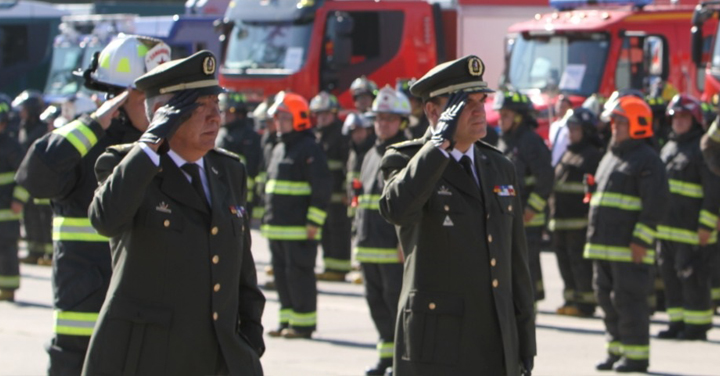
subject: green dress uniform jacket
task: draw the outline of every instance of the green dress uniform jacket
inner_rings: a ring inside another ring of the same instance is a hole
[[[387,180],[380,203],[380,211],[387,220],[396,225],[405,257],[405,270],[395,337],[396,342],[394,363],[395,375],[520,375],[520,361],[536,354],[533,293],[529,270],[520,198],[517,194],[517,177],[511,162],[496,149],[482,142],[474,146],[475,164],[482,190],[452,157],[447,157],[431,143],[419,139],[389,147],[381,163]]]
[[[248,213],[244,210],[247,173],[236,155],[219,149],[208,152],[204,158],[211,200],[211,209],[200,197],[178,167],[167,154],[160,155],[160,166],[156,166],[137,143],[110,148],[97,160],[96,171],[100,185],[89,209],[90,220],[99,233],[112,238],[113,276],[88,353],[83,374],[88,375],[205,375],[217,374],[219,359],[224,359],[230,375],[262,375],[259,357],[264,351],[261,320],[265,299],[257,287],[256,270],[250,248],[251,243]]]

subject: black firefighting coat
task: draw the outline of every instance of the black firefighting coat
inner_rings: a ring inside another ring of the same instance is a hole
[[[584,229],[587,225],[589,203],[584,203],[585,187],[583,181],[586,174],[594,175],[603,153],[597,147],[584,140],[579,143],[569,145],[567,150],[563,155],[555,168],[555,184],[550,209],[551,218],[550,225],[550,230],[571,230]]]
[[[713,171],[716,175],[720,175],[720,125],[717,118],[712,124],[710,128],[702,138],[701,143],[701,149],[706,162],[711,171]]]
[[[23,203],[28,199],[16,191],[22,188],[17,187],[14,178],[15,173],[22,159],[23,153],[22,149],[18,142],[6,131],[0,133],[0,238],[7,240],[16,240],[20,237],[19,224],[20,213],[13,213],[11,209],[11,205],[13,201]]]
[[[253,182],[248,184],[248,189],[253,189],[254,185],[254,180],[259,171],[262,157],[262,151],[260,135],[255,132],[253,126],[253,121],[248,118],[244,118],[225,125],[220,128],[216,141],[216,146],[230,151],[239,155],[242,162],[245,164],[247,172]]]
[[[341,121],[337,120],[325,127],[317,129],[317,141],[321,146],[326,156],[328,165],[332,178],[332,192],[331,203],[337,204],[343,203],[346,193],[346,186],[345,181],[346,177],[347,165],[350,147],[350,142],[348,137],[342,134],[342,129],[343,125]]]

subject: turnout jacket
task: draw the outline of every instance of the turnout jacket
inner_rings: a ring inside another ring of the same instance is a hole
[[[240,160],[245,164],[248,175],[247,188],[248,186],[248,202],[252,202],[255,184],[255,180],[258,175],[262,158],[262,152],[260,136],[254,131],[252,119],[244,118],[225,125],[220,128],[216,141],[216,146],[240,155]]]
[[[24,204],[28,198],[28,193],[21,187],[15,184],[14,177],[17,169],[22,159],[23,153],[21,146],[7,131],[0,132],[0,238],[8,240],[18,239],[20,235],[19,220],[23,213],[14,213],[11,209],[11,205],[13,201]]]
[[[328,126],[316,130],[316,138],[326,156],[328,167],[332,177],[332,191],[330,204],[342,204],[347,202],[346,195],[346,181],[347,163],[349,155],[350,143],[349,138],[341,133],[343,125],[340,120],[336,120]]]
[[[357,261],[367,263],[400,263],[397,234],[394,226],[386,221],[381,215],[379,209],[379,204],[384,185],[381,164],[383,156],[388,146],[406,140],[400,131],[396,136],[386,141],[377,141],[375,146],[368,151],[365,155],[360,174],[360,180],[362,184],[362,192],[358,199],[358,206],[355,219],[356,223],[355,251]]]
[[[315,141],[312,131],[293,132],[281,136],[280,142],[275,146],[268,168],[265,189],[265,212],[260,232],[269,240],[307,240],[307,224],[319,227],[316,240],[320,239],[322,227],[326,217],[326,208],[329,203],[332,189],[332,180],[323,151]]]
[[[660,155],[665,166],[669,184],[669,188],[672,198],[667,204],[668,210],[665,218],[658,227],[656,236],[660,239],[694,245],[699,245],[697,230],[701,228],[710,231],[715,231],[718,220],[718,213],[720,209],[720,177],[713,174],[706,165],[700,150],[700,139],[703,131],[697,128],[679,136],[671,133],[668,141],[662,149]],[[712,235],[710,243],[717,242],[716,235]]]
[[[214,375],[221,352],[231,375],[262,375],[258,357],[264,352],[261,320],[265,299],[257,286],[256,271],[251,251],[249,219],[245,209],[247,175],[237,156],[221,149],[211,150],[203,158],[211,198],[210,208],[199,196],[181,170],[167,154],[160,155],[160,165],[156,166],[138,143],[109,148],[97,161],[96,170],[100,184],[89,210],[90,220],[99,233],[112,238],[113,276],[88,353],[83,373],[87,375]]]
[[[601,161],[595,176],[596,190],[591,197],[587,241],[584,251],[584,258],[622,262],[632,262],[632,254],[629,247],[632,242],[647,248],[643,262],[652,265],[655,261],[655,236],[657,226],[664,216],[668,201],[670,197],[667,178],[664,165],[654,149],[644,139],[625,141],[618,145],[612,145]]]
[[[711,171],[720,176],[720,125],[717,117],[707,132],[702,138],[701,143],[701,149],[706,162]]]
[[[264,197],[265,185],[267,178],[267,170],[272,154],[274,148],[278,141],[277,133],[273,132],[267,132],[262,135],[260,140],[262,152],[259,171],[255,179],[255,192],[258,196],[258,201],[259,205],[256,205],[253,209],[252,218],[261,219],[264,215]]]
[[[571,230],[586,229],[588,222],[589,205],[583,202],[585,191],[584,174],[594,174],[602,156],[602,152],[589,142],[584,140],[576,144],[570,144],[555,168],[555,181],[550,208],[551,219],[549,223],[550,230]]]
[[[503,134],[498,143],[498,147],[506,157],[512,161],[518,174],[519,191],[523,207],[532,209],[536,214],[531,221],[526,224],[527,227],[545,226],[545,208],[553,187],[554,174],[551,163],[551,153],[540,136],[528,125],[523,122],[515,130]]]
[[[533,291],[530,277],[520,198],[516,193],[517,177],[512,163],[496,149],[482,142],[474,145],[475,164],[481,184],[480,189],[459,163],[427,141],[428,137],[391,146],[381,162],[386,182],[380,202],[380,213],[390,222],[395,224],[405,257],[404,276],[395,339],[395,375],[465,375],[476,374],[501,375],[502,369],[486,369],[486,364],[498,360],[498,348],[503,350],[505,375],[519,376],[521,359],[532,358],[536,354]]]

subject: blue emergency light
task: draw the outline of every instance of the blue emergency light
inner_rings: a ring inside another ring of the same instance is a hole
[[[549,3],[551,7],[560,10],[567,10],[585,7],[604,6],[624,6],[629,5],[637,7],[643,7],[652,4],[654,0],[577,0],[550,0]]]

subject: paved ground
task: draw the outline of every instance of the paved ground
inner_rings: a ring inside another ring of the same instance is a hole
[[[320,282],[319,287],[319,329],[313,341],[266,338],[267,351],[262,360],[266,375],[272,376],[299,375],[362,375],[364,368],[375,361],[375,331],[364,299],[362,286],[345,283],[330,283]],[[538,329],[538,354],[534,375],[557,376],[608,375],[594,371],[593,364],[604,356],[603,326],[599,317],[591,319],[578,319],[555,316],[554,309],[561,304],[561,283],[553,254],[542,255],[543,268],[548,298],[539,304]],[[22,266],[22,288],[17,292],[17,304],[0,303],[0,375],[16,376],[41,375],[45,373],[47,357],[43,347],[51,335],[52,321],[50,267]],[[697,343],[651,340],[651,375],[720,375],[720,317],[716,317],[707,343]],[[267,279],[263,271],[269,260],[268,243],[254,232],[254,251],[262,284]],[[266,328],[274,328],[277,324],[277,293],[266,290],[267,304],[263,321]],[[653,317],[652,333],[656,333],[665,326],[667,315],[658,314]]]

